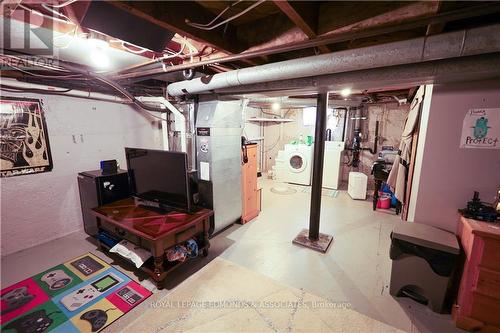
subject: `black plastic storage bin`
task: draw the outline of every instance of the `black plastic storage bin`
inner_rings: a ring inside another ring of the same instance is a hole
[[[402,222],[395,227],[391,235],[391,242],[390,257],[393,261],[391,275],[390,294],[397,297],[406,296],[427,305],[434,311],[440,313],[447,312],[446,302],[450,289],[454,272],[457,264],[460,248],[456,236],[452,233],[423,224]]]

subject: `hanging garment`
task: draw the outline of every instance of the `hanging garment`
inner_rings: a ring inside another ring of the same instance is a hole
[[[398,154],[395,159],[393,166],[387,180],[387,184],[389,184],[397,199],[404,204],[405,198],[408,173],[408,169],[411,162],[411,153],[413,137],[414,132],[417,126],[424,96],[425,86],[421,86],[418,90],[413,99],[406,121],[402,136]]]

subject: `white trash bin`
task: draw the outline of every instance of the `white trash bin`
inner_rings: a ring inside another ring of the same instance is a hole
[[[348,193],[352,199],[357,199],[364,200],[366,199],[367,185],[368,177],[366,174],[359,172],[350,172],[349,174],[348,189]]]

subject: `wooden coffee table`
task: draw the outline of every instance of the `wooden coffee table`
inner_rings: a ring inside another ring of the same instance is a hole
[[[154,259],[145,262],[141,269],[147,273],[155,282],[160,290],[163,286],[163,282],[168,273],[189,260],[182,262],[168,262],[165,257],[165,250],[186,241],[191,238],[195,238],[198,242],[200,254],[207,256],[210,245],[208,236],[210,224],[210,218],[214,212],[210,210],[201,208],[190,214],[172,211],[167,213],[141,206],[136,206],[132,197],[95,208],[93,212],[98,219],[98,228],[119,239],[125,239],[151,252]],[[109,246],[99,241],[100,250],[109,250]]]

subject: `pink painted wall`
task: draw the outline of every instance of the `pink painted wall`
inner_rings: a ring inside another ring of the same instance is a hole
[[[480,81],[455,84],[435,85],[432,97],[424,149],[418,194],[414,221],[431,225],[454,232],[458,219],[457,209],[465,207],[466,203],[472,196],[474,190],[479,191],[483,201],[493,202],[496,190],[500,184],[500,150],[486,149],[460,149],[459,144],[464,116],[470,108],[500,108],[500,80],[494,81]]]

